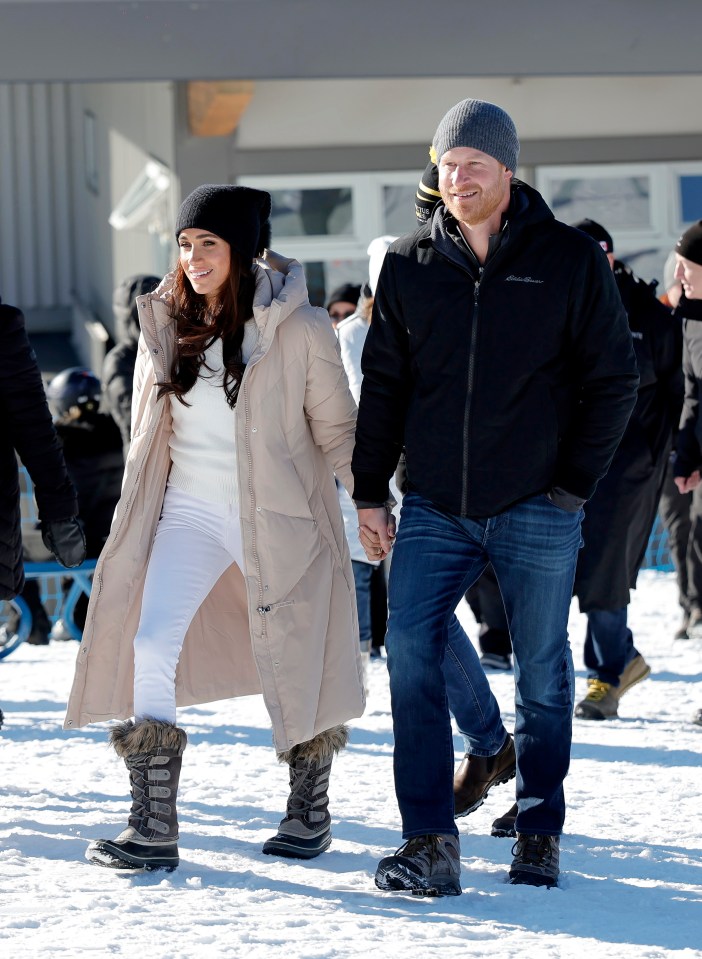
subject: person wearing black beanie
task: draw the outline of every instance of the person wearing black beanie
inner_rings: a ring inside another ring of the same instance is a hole
[[[674,278],[681,282],[682,294],[674,313],[683,322],[683,371],[685,382],[685,398],[672,466],[677,491],[689,501],[686,516],[680,503],[674,518],[681,515],[685,524],[689,523],[689,535],[687,539],[684,568],[678,563],[678,576],[685,619],[681,637],[697,639],[702,637],[702,486],[700,480],[702,473],[702,421],[699,411],[699,399],[702,392],[702,220],[696,222],[681,235],[674,248],[675,260]]]
[[[347,721],[362,714],[365,703],[351,562],[336,491],[336,477],[353,493],[351,465],[356,411],[327,312],[310,305],[302,266],[269,250],[271,195],[245,186],[205,184],[182,202],[176,221],[178,264],[155,289],[135,299],[141,327],[132,396],[132,429],[121,499],[95,575],[102,588],[92,593],[66,724],[69,729],[99,719],[119,719],[109,738],[128,768],[133,802],[128,826],[116,839],[95,839],[86,855],[96,865],[132,870],[173,869],[179,864],[176,799],[187,733],[176,724],[176,707],[262,692],[271,717],[278,760],[289,764],[290,797],[277,833],[263,845],[264,854],[313,859],[332,843],[327,789],[333,756],[347,744]],[[161,783],[145,791],[144,782]]]

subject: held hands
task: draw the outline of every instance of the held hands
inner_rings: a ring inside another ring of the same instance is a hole
[[[675,477],[675,483],[680,493],[683,494],[687,493],[695,489],[700,483],[701,479],[700,470],[695,470],[688,477],[678,476]]]
[[[81,526],[76,516],[67,519],[47,522],[42,522],[42,540],[47,549],[51,551],[59,563],[66,568],[73,568],[81,565],[86,556],[86,540]]]
[[[359,533],[359,539],[368,559],[375,562],[384,559],[390,552],[394,544],[396,532],[396,521],[391,512],[385,507],[358,509]]]

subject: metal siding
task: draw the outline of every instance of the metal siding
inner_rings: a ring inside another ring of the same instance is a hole
[[[18,301],[17,266],[17,259],[15,243],[15,198],[14,194],[15,168],[14,140],[12,126],[13,109],[12,88],[7,85],[0,85],[0,296],[6,303],[13,304]]]
[[[71,298],[70,189],[68,178],[70,143],[66,130],[67,120],[66,93],[64,84],[17,84],[0,86],[0,294],[5,302],[12,303],[25,310],[69,306]]]
[[[54,261],[56,272],[56,301],[65,304],[71,303],[73,286],[72,227],[71,219],[72,214],[70,170],[71,158],[71,143],[69,133],[68,91],[65,85],[53,84],[50,89],[51,105],[53,161],[52,168],[53,213],[54,223]]]

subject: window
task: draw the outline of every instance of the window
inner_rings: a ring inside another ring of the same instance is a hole
[[[415,192],[422,170],[384,173],[295,175],[287,176],[252,176],[242,178],[239,183],[271,192],[272,201],[272,248],[284,255],[298,259],[305,268],[311,303],[322,306],[329,292],[344,282],[361,283],[367,279],[368,269],[367,248],[372,239],[383,234],[398,235],[413,231],[417,226],[414,214]]]

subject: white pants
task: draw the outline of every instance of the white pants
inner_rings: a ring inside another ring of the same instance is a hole
[[[176,723],[175,672],[186,632],[196,612],[224,571],[235,561],[243,569],[243,561],[238,504],[228,505],[213,503],[198,499],[170,485],[166,492],[146,575],[140,622],[134,641],[134,703],[135,721],[148,718]]]

